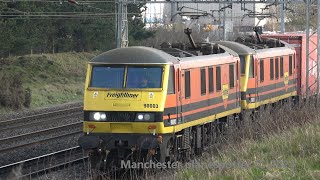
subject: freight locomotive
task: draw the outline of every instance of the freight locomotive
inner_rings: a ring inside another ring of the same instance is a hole
[[[296,52],[294,47],[278,38],[261,37],[246,39],[239,39],[235,42],[223,41],[200,43],[194,43],[190,30],[186,28],[185,33],[189,36],[190,46],[182,43],[162,43],[160,50],[148,47],[130,47],[111,50],[95,57],[88,64],[84,96],[84,118],[83,127],[84,135],[79,138],[79,145],[83,148],[90,151],[90,156],[92,167],[99,167],[117,163],[121,160],[137,157],[141,160],[150,158],[162,162],[190,158],[215,142],[225,123],[241,119],[241,114],[246,111],[253,111],[261,106],[283,100],[295,100],[305,92],[305,84],[300,77],[305,67],[305,60],[301,54]],[[287,35],[288,39],[295,36]],[[302,42],[299,46],[305,46]]]

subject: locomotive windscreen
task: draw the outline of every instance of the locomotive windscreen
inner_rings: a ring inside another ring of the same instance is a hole
[[[162,72],[162,67],[144,67],[146,66],[140,67],[131,67],[129,66],[127,70],[127,84],[126,88],[161,88]]]
[[[119,66],[97,65],[92,66],[92,73],[91,78],[90,87],[101,88],[112,88],[116,89],[125,88],[161,88],[162,82],[163,67],[139,66],[124,66],[126,65]],[[124,79],[127,81],[124,83]]]
[[[92,71],[90,87],[103,88],[122,88],[123,86],[125,67],[123,66],[93,66]]]

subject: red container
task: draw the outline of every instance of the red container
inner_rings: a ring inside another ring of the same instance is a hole
[[[306,34],[295,34],[291,33],[293,34],[275,34],[269,35],[265,34],[261,37],[265,37],[274,38],[287,42],[295,47],[296,53],[296,61],[295,65],[297,69],[297,79],[298,95],[301,95],[302,97],[306,97],[306,79],[307,75],[306,66]],[[309,46],[309,96],[310,96],[317,93],[317,58],[317,35],[315,34],[310,37]]]

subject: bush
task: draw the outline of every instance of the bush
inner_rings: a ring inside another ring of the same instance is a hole
[[[25,107],[30,108],[31,102],[31,94],[32,96],[31,89],[30,88],[26,88],[25,93],[25,100],[23,104]]]
[[[5,76],[0,77],[0,81],[2,85],[0,87],[0,106],[11,108],[16,110],[20,109],[24,106],[25,107],[30,107],[31,101],[31,89],[29,88],[24,89],[22,82],[22,77],[16,74],[12,76],[8,75],[3,75]]]

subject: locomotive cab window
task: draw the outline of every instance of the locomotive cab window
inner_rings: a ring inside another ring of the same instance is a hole
[[[250,59],[249,73],[249,77],[252,78],[254,77],[254,59],[252,55],[251,54]]]
[[[293,55],[293,69],[296,69],[296,58],[295,57],[297,56]]]
[[[264,60],[262,59],[260,59],[260,81],[263,82],[264,80]]]
[[[236,80],[239,80],[239,65],[238,67],[239,63],[236,63]]]
[[[97,88],[123,88],[124,77],[125,67],[123,66],[93,66],[92,69],[91,79],[90,83],[90,87]]]
[[[208,69],[209,77],[209,84],[208,82],[209,86],[209,93],[215,92],[214,91],[214,84],[213,71],[213,67],[209,67]]]
[[[174,87],[175,83],[173,82],[175,81],[174,74],[175,76],[174,67],[172,66],[170,66],[169,75],[168,85],[168,89],[167,94],[173,94],[175,93],[175,89]]]
[[[274,78],[274,59],[272,58],[270,58],[270,80],[273,80]]]
[[[221,90],[221,68],[222,67],[218,66],[216,68],[216,90],[219,91]]]
[[[234,64],[230,64],[229,67],[229,84],[230,88],[234,88]]]
[[[277,80],[279,77],[279,59],[277,56],[275,59],[275,76]]]
[[[293,73],[293,59],[291,54],[289,57],[289,75],[291,76]]]
[[[283,77],[284,75],[284,64],[283,57],[280,57],[280,77]]]
[[[206,69],[204,68],[202,69],[201,70],[201,80],[200,78],[201,82],[201,95],[205,95],[206,93]]]
[[[191,93],[190,90],[190,71],[185,71],[185,98],[190,98]]]

